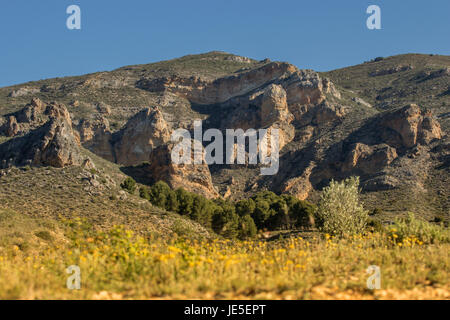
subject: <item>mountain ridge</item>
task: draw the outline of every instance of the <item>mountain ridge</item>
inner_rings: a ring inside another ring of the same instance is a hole
[[[34,97],[46,105],[53,101],[66,105],[80,146],[106,159],[127,167],[135,166],[150,159],[153,150],[168,143],[171,131],[178,128],[192,129],[193,119],[204,119],[205,128],[278,128],[282,134],[280,171],[275,177],[260,177],[258,167],[209,165],[213,185],[207,187],[233,199],[239,199],[260,190],[268,189],[281,193],[288,192],[302,199],[315,197],[315,192],[333,178],[340,179],[350,175],[360,175],[367,202],[374,208],[378,202],[394,215],[412,209],[430,217],[434,214],[444,215],[448,219],[448,193],[445,189],[445,183],[448,179],[449,90],[450,56],[409,54],[377,59],[354,66],[325,72],[300,69],[286,62],[273,62],[267,59],[259,61],[222,52],[209,52],[155,63],[122,67],[109,72],[99,72],[82,76],[50,79],[0,88],[0,143],[21,137],[38,126],[31,117],[22,120],[17,116],[23,109],[31,110],[29,100]],[[393,206],[379,199],[396,194],[407,202],[403,189],[409,189],[416,195],[438,199],[425,201],[417,206]],[[184,171],[167,178],[174,182],[187,176]],[[438,182],[428,181],[431,176],[437,177]],[[210,181],[206,174],[200,181]],[[410,183],[403,177],[412,177]]]

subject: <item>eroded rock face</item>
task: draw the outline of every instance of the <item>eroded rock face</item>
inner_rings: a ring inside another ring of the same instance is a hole
[[[3,121],[4,123],[0,127],[0,134],[3,134],[9,137],[13,137],[19,135],[27,133],[27,132],[40,126],[46,122],[49,117],[45,115],[46,105],[40,100],[36,98],[33,98],[30,103],[20,110],[6,117]]]
[[[378,145],[374,146],[369,146],[362,143],[356,143],[348,154],[341,168],[342,172],[348,172],[353,171],[356,169],[361,172],[367,174],[374,173],[380,170],[394,161],[398,156],[395,148],[389,146],[385,144]]]
[[[135,85],[139,88],[155,92],[161,92],[167,90],[183,97],[194,103],[203,104],[213,104],[225,102],[233,97],[246,94],[277,79],[283,78],[296,71],[295,67],[287,63],[273,62],[254,69],[232,76],[217,79],[213,81],[207,81],[197,77],[183,78],[176,76],[154,79],[142,79]]]
[[[9,95],[7,96],[14,98],[25,96],[33,94],[40,92],[40,88],[23,87],[16,90],[11,91]]]
[[[313,186],[310,180],[311,175],[317,164],[312,161],[306,168],[300,176],[292,178],[283,183],[282,190],[283,193],[287,193],[293,195],[299,199],[304,200],[308,198],[309,194],[313,189]]]
[[[260,114],[261,118],[261,126],[264,127],[273,123],[279,120],[287,117],[288,110],[287,99],[287,95],[285,90],[279,85],[275,85],[273,84],[268,86],[263,95],[263,96]]]
[[[77,127],[80,135],[80,140],[83,146],[88,149],[92,151],[101,157],[113,162],[114,162],[114,153],[112,143],[112,133],[110,129],[109,122],[106,118],[101,116],[94,120],[83,119]]]
[[[258,127],[267,128],[269,132],[273,129],[279,129],[279,148],[281,149],[288,143],[292,141],[295,135],[295,129],[291,124],[294,118],[292,114],[290,113],[288,108],[286,91],[281,86],[272,84],[265,91],[262,100],[260,115],[261,122]]]
[[[340,98],[340,94],[331,81],[327,79],[323,79],[315,72],[308,70],[300,70],[294,73],[292,77],[285,81],[284,86],[286,90],[288,98],[288,102],[291,111],[297,119],[300,114],[298,115],[297,109],[303,105],[316,105],[322,103],[325,99],[327,94],[333,95],[337,98]]]
[[[0,146],[0,166],[7,167],[14,165],[46,165],[60,168],[70,165],[80,165],[82,161],[79,146],[79,142],[72,129],[71,120],[66,108],[63,105],[53,104],[46,107],[50,119],[42,126],[30,132],[24,136],[10,140]]]
[[[390,129],[383,131],[383,139],[390,145],[400,147],[411,148],[419,143],[423,144],[427,144],[434,139],[442,139],[442,132],[439,123],[432,118],[431,114],[422,112],[418,106],[414,104],[410,104],[394,112],[386,114],[380,122],[381,126]]]
[[[45,105],[40,99],[34,98],[33,97],[30,104],[29,104],[23,109],[16,113],[16,117],[18,121],[18,122],[25,123],[31,123],[35,122],[39,120],[39,115],[43,114],[45,110],[46,106]]]
[[[4,124],[2,128],[2,130],[5,134],[8,137],[12,137],[18,134],[19,130],[19,126],[17,120],[14,116],[9,116]]]
[[[149,163],[145,169],[149,177],[154,183],[161,180],[166,182],[170,187],[175,189],[181,187],[188,191],[203,195],[208,198],[215,198],[220,196],[213,185],[210,170],[203,160],[202,164],[193,164],[194,155],[191,154],[192,164],[176,164],[172,161],[171,154],[175,145],[171,143],[169,144],[162,145],[153,150],[150,156]]]
[[[417,181],[426,178],[426,168],[422,165],[423,171],[412,165],[411,159],[421,159],[428,154],[428,144],[434,140],[443,138],[439,123],[434,119],[430,113],[422,112],[417,105],[409,105],[395,111],[387,113],[377,118],[370,119],[360,128],[342,141],[331,145],[327,152],[321,156],[317,153],[312,161],[308,159],[309,165],[301,162],[300,167],[306,168],[293,177],[288,173],[289,178],[279,187],[280,191],[293,194],[301,199],[307,197],[312,190],[332,179],[341,179],[353,175],[361,176],[363,189],[367,191],[389,190],[412,181],[401,180],[395,173],[400,173],[415,179],[416,185],[421,185]],[[313,169],[310,164],[316,163]],[[320,145],[320,140],[316,140],[317,144]],[[291,169],[295,167],[287,167]]]
[[[168,142],[169,142],[171,135],[171,130],[165,120],[161,111],[156,107],[152,108],[148,108],[143,110],[130,119],[124,128],[120,132],[117,138],[117,141],[114,146],[114,151],[117,163],[128,165],[134,165],[148,161],[152,152],[155,148]]]

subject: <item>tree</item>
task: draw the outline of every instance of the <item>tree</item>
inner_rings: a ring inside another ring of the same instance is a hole
[[[288,207],[285,201],[280,197],[270,205],[270,214],[265,224],[270,230],[273,230],[281,228],[285,228],[289,227],[290,222],[288,213],[289,213]]]
[[[217,207],[214,213],[212,223],[212,228],[216,233],[228,238],[234,238],[238,235],[239,217],[235,212],[234,206],[225,204],[222,206]]]
[[[193,198],[192,194],[182,188],[180,188],[175,191],[179,205],[178,208],[178,213],[182,215],[189,215],[192,213],[193,203]]]
[[[318,207],[313,204],[307,201],[297,200],[290,208],[290,215],[293,222],[296,227],[306,228],[310,228],[314,226],[315,222],[314,221],[314,215]]]
[[[198,222],[203,225],[207,227],[211,226],[211,222],[213,214],[215,207],[211,201],[199,195],[193,194],[193,202],[192,211],[190,215],[191,219]]]
[[[172,189],[167,196],[166,201],[166,207],[165,205],[166,210],[179,213],[178,212],[179,208],[179,204],[178,199],[176,194]]]
[[[256,207],[255,202],[251,199],[244,199],[246,200],[241,200],[237,202],[235,206],[236,208],[236,213],[241,217],[253,214],[254,211]]]
[[[317,216],[320,222],[319,229],[324,232],[335,235],[342,236],[346,234],[356,234],[362,232],[366,225],[368,217],[368,212],[364,209],[362,204],[359,199],[359,177],[350,177],[341,182],[331,181],[328,187],[325,187],[321,195],[318,207]]]
[[[153,185],[150,189],[150,202],[155,205],[161,208],[166,208],[166,205],[167,199],[172,191],[170,187],[164,182],[163,181],[159,181]]]
[[[245,215],[241,217],[240,216],[238,232],[238,237],[241,239],[253,238],[256,236],[257,232],[257,228],[253,220],[250,215]]]
[[[254,212],[252,216],[258,228],[261,229],[265,227],[265,224],[271,214],[270,209],[269,203],[265,200],[261,198],[256,198],[255,201],[255,208]]]

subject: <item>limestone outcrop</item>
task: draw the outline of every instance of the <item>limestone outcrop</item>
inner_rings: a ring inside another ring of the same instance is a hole
[[[385,130],[383,130],[383,139],[390,145],[398,147],[410,148],[418,144],[427,144],[434,139],[442,139],[442,132],[439,123],[432,117],[431,113],[423,112],[416,104],[410,104],[396,111],[388,113],[381,119],[380,124]]]
[[[72,125],[69,113],[64,105],[56,104],[51,104],[46,107],[45,114],[50,118],[44,125],[22,136],[14,138],[0,145],[0,166],[4,168],[14,165],[38,165],[51,166],[61,168],[70,165],[79,165],[83,162],[79,147],[79,141],[77,136],[72,129]],[[24,114],[29,114],[26,110]]]
[[[203,195],[208,198],[213,198],[220,197],[212,182],[211,174],[207,164],[204,161],[204,151],[203,154],[203,162],[200,164],[193,164],[194,156],[192,152],[191,158],[192,160],[191,164],[177,164],[172,161],[171,154],[175,145],[172,143],[168,143],[160,146],[154,149],[150,156],[149,164],[144,166],[148,177],[153,183],[161,180],[166,182],[171,187],[175,189],[181,187],[188,191]]]
[[[123,129],[119,132],[115,138],[114,151],[116,162],[125,165],[136,165],[148,161],[153,150],[169,141],[171,136],[171,129],[165,120],[161,111],[156,107],[144,109],[129,120]]]

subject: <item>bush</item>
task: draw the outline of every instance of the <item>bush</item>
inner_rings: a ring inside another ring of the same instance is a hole
[[[241,200],[237,202],[235,206],[236,208],[236,213],[241,217],[243,217],[247,215],[251,216],[253,213],[256,207],[256,205],[253,199],[244,199],[246,200]]]
[[[367,222],[366,228],[370,231],[373,232],[383,232],[384,230],[384,228],[380,220],[379,220],[375,218],[369,218]]]
[[[146,187],[141,187],[139,190],[139,194],[141,198],[143,198],[147,200],[150,200],[150,193],[148,188]]]
[[[40,238],[46,241],[52,241],[53,239],[53,238],[50,233],[49,231],[45,230],[43,231],[41,231],[35,232],[35,236]]]
[[[217,207],[214,213],[212,221],[212,227],[214,231],[218,234],[228,238],[233,238],[237,237],[238,233],[239,221],[239,216],[235,212],[234,206],[229,205],[225,205],[221,207]]]
[[[381,215],[383,212],[380,208],[375,208],[371,213],[368,214],[371,216]]]
[[[149,200],[153,205],[187,216],[207,228],[211,228],[220,235],[231,238],[238,237],[242,239],[255,236],[258,229],[266,229],[273,230],[290,228],[294,225],[299,226],[313,226],[312,216],[316,207],[307,201],[301,201],[290,195],[283,195],[279,196],[269,191],[263,191],[248,199],[241,200],[235,203],[221,199],[211,200],[199,195],[187,191],[182,188],[173,191],[165,182],[159,181],[150,188],[144,187],[140,188],[139,193],[141,197]]]
[[[272,230],[289,228],[290,224],[289,213],[289,209],[285,201],[280,197],[270,204],[270,216],[267,220],[266,224],[265,224],[268,229]]]
[[[178,213],[181,215],[189,215],[192,213],[193,203],[193,195],[187,191],[182,188],[180,188],[175,191],[179,205],[178,209]]]
[[[121,188],[127,191],[132,194],[135,191],[136,187],[136,182],[133,178],[129,177],[127,177],[122,183],[120,186],[121,186]]]
[[[201,224],[206,227],[211,227],[212,217],[216,207],[213,202],[209,200],[204,197],[194,194],[193,197],[193,201],[192,210],[190,216],[191,219]]]
[[[368,212],[363,207],[359,199],[359,177],[350,177],[341,182],[331,181],[328,187],[325,187],[321,195],[316,216],[317,216],[318,227],[322,231],[333,235],[342,236],[346,234],[350,235],[360,233],[365,229],[368,217]]]
[[[265,227],[265,224],[271,215],[269,202],[261,198],[255,198],[255,208],[254,212],[252,216],[258,228],[261,229]]]
[[[164,182],[163,181],[159,181],[153,185],[150,189],[150,194],[149,192],[150,200],[150,201],[153,205],[166,209],[166,207],[169,196],[170,193],[173,192],[171,188]]]
[[[433,243],[446,243],[450,242],[450,233],[449,229],[442,224],[438,225],[430,223],[426,221],[420,220],[415,217],[413,213],[408,213],[408,216],[405,218],[397,218],[389,232],[390,236],[398,242],[402,242],[408,238],[415,238],[423,242],[428,244]]]
[[[290,214],[294,223],[296,227],[304,228],[306,229],[314,227],[315,224],[314,215],[317,210],[317,206],[307,201],[301,201],[299,200],[293,204],[290,210]]]

